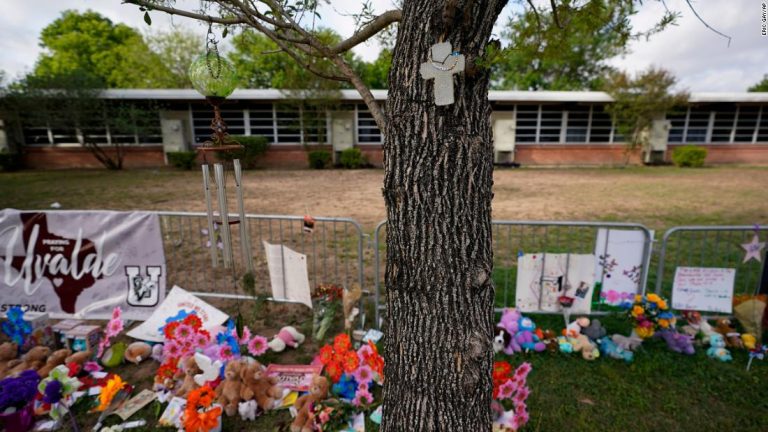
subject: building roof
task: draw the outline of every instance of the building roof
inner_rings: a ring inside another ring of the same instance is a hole
[[[606,92],[588,91],[489,91],[489,101],[501,102],[611,102],[612,98]],[[159,100],[202,100],[202,96],[196,91],[192,89],[113,89],[102,92],[103,96],[108,99]],[[726,102],[759,102],[768,103],[768,92],[731,92],[725,93],[701,92],[690,94],[689,101],[693,103]],[[301,97],[301,92],[272,89],[241,89],[236,91],[228,98],[234,100],[280,100]],[[340,100],[362,102],[362,98],[356,90],[340,90]],[[378,100],[385,100],[387,96],[387,90],[372,90],[373,96]]]

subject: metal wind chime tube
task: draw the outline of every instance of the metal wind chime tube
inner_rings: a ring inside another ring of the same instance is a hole
[[[217,254],[217,243],[214,225],[213,204],[212,206],[210,174],[209,164],[202,164],[203,184],[206,203],[207,217],[208,234],[210,247],[209,247],[213,267],[216,268],[218,263]]]
[[[220,163],[216,163],[214,166],[215,180],[216,182],[220,221],[221,226],[220,228],[223,246],[223,255],[224,267],[227,269],[231,268],[233,264],[232,249],[231,234],[228,213],[228,208],[226,192],[226,180],[224,174],[224,166]]]
[[[238,204],[240,238],[241,252],[243,260],[248,271],[252,273],[254,270],[252,256],[248,222],[245,217],[242,182],[242,171],[240,161],[236,158],[233,162],[234,168],[234,174],[236,190],[236,197]]]

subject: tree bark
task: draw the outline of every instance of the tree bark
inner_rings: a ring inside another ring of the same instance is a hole
[[[385,165],[384,194],[388,215],[386,280],[388,310],[386,315],[385,380],[382,431],[481,431],[491,429],[493,307],[494,291],[492,280],[491,215],[493,157],[488,92],[490,71],[472,66],[487,45],[494,23],[507,0],[405,0],[390,74],[384,149]],[[420,78],[419,65],[429,59],[430,47],[442,39],[466,57],[467,71],[454,76],[455,104],[439,107],[434,104],[434,83]]]

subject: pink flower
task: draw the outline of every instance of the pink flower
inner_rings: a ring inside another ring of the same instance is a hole
[[[228,361],[234,357],[232,350],[230,346],[226,344],[219,346],[218,354],[220,359],[224,361]]]
[[[122,320],[118,318],[119,319],[110,320],[107,326],[107,337],[113,337],[118,335],[123,329],[123,324]]]
[[[528,423],[529,419],[529,415],[527,411],[523,405],[522,409],[516,410],[516,414],[515,419],[519,425],[518,428],[523,426]]]
[[[366,365],[362,365],[353,373],[354,379],[361,385],[365,384],[367,390],[367,384],[373,380],[373,372],[370,367]]]
[[[181,348],[179,344],[174,340],[170,340],[165,343],[163,347],[163,353],[164,357],[169,358],[175,358],[180,356],[181,352]]]
[[[368,391],[369,389],[368,385],[366,384],[359,384],[358,389],[358,391]]]
[[[120,307],[118,306],[114,308],[112,314],[112,320],[120,320],[121,318],[122,312]]]
[[[531,371],[532,368],[529,362],[524,362],[516,369],[515,373],[515,377],[522,383]]]
[[[529,395],[530,394],[530,390],[528,387],[524,386],[520,388],[519,388],[516,393],[513,399],[516,406],[523,404]]]
[[[363,362],[366,355],[372,355],[373,351],[369,345],[365,344],[360,347],[357,352],[358,356],[359,357],[361,362]]]
[[[330,420],[330,416],[328,410],[323,410],[319,415],[319,419],[322,424],[326,423]]]
[[[89,361],[84,364],[84,370],[90,373],[97,372],[103,370],[102,368],[97,362],[93,361]]]
[[[499,390],[498,397],[499,400],[511,398],[515,391],[518,387],[516,382],[510,379],[509,379],[499,386]]]
[[[110,346],[110,342],[108,337],[104,337],[99,343],[97,355],[97,358],[101,358],[104,352],[104,350]]]
[[[371,404],[373,401],[373,397],[371,393],[366,390],[358,390],[355,395],[355,397],[352,402],[354,406],[359,406],[363,404],[363,400],[365,400],[365,404]]]
[[[193,330],[191,326],[184,324],[180,324],[175,330],[174,334],[174,338],[178,339],[180,341],[186,340],[192,336]]]
[[[209,343],[209,339],[203,334],[198,333],[193,336],[193,345],[198,348],[202,349],[203,348]]]
[[[263,354],[267,351],[268,347],[268,342],[266,338],[259,335],[254,335],[248,343],[247,346],[249,353],[257,357]]]
[[[250,340],[252,336],[250,329],[246,326],[244,326],[243,329],[243,336],[240,338],[239,343],[241,345],[246,345]]]

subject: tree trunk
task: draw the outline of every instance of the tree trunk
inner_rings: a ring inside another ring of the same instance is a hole
[[[384,403],[382,431],[490,431],[492,387],[491,373],[493,357],[492,344],[494,292],[492,280],[491,214],[493,157],[488,92],[490,70],[472,66],[487,44],[496,19],[506,0],[405,0],[389,80],[386,138],[384,146],[385,170],[384,193],[388,215],[386,282],[387,296]],[[429,59],[431,45],[440,41],[441,37],[466,57],[467,70],[454,77],[455,104],[439,107],[434,104],[434,81],[424,81],[419,74],[420,65]]]

